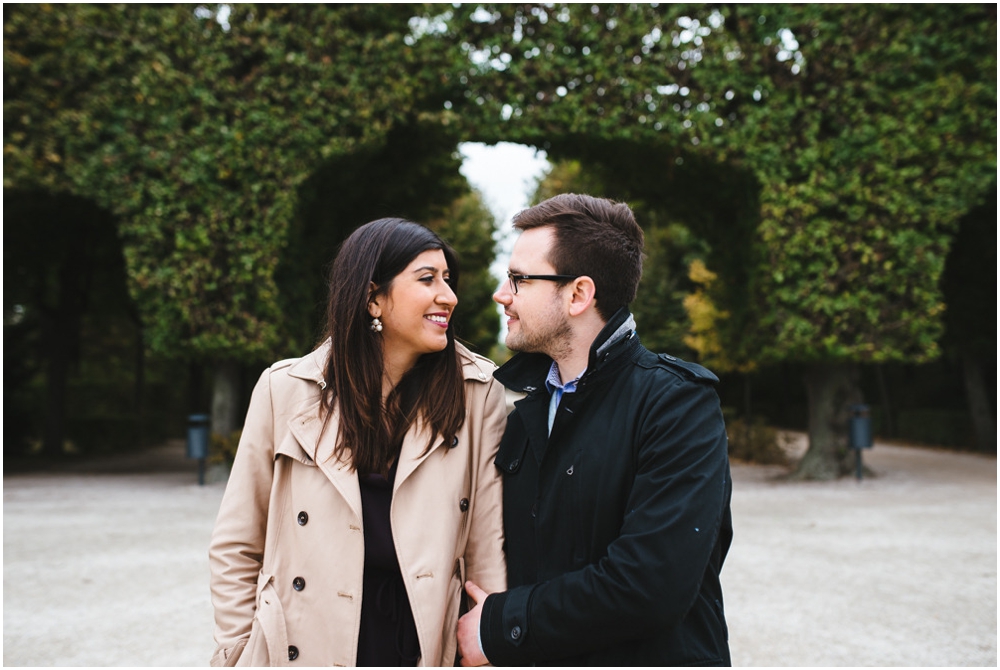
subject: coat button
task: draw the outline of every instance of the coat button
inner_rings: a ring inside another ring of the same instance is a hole
[[[294,590],[299,591],[304,590],[305,586],[305,580],[301,577],[297,577],[293,579],[292,585]]]
[[[464,513],[468,510],[469,506],[469,500],[466,498],[461,498],[459,505],[460,511]]]
[[[299,651],[296,646],[288,646],[288,661],[292,661],[296,660],[299,654]]]
[[[308,513],[304,511],[300,511],[297,516],[297,520],[298,524],[303,526],[307,524],[308,520]]]
[[[510,472],[514,472],[517,468],[519,464],[519,459],[514,459],[508,466],[508,471]]]
[[[512,640],[518,640],[521,635],[521,629],[519,626],[515,626],[511,629],[510,636]]]

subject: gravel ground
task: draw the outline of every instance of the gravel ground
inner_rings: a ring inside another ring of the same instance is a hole
[[[878,477],[825,483],[795,483],[778,480],[783,468],[733,465],[735,541],[722,575],[733,658],[738,666],[997,666],[997,459],[929,449],[878,444],[863,457]],[[35,473],[4,475],[4,576],[3,663],[7,666],[205,666],[214,648],[206,547],[225,484],[198,485],[194,462],[184,460],[184,443],[177,442],[143,454]]]

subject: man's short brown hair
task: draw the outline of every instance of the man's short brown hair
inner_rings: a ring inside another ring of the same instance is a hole
[[[596,288],[596,309],[605,322],[620,308],[631,303],[635,296],[642,271],[644,236],[630,208],[626,204],[582,194],[561,194],[520,212],[513,219],[513,226],[520,231],[549,226],[554,229],[555,243],[548,259],[558,274],[588,276],[593,280]]]

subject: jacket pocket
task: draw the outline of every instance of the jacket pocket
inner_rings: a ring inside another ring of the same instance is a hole
[[[219,649],[215,653],[210,662],[210,667],[232,667],[236,665],[248,643],[249,636],[237,641],[232,647]]]
[[[283,608],[273,583],[273,576],[262,571],[258,579],[257,596],[257,607],[249,641],[237,664],[241,666],[287,666],[289,646]]]
[[[226,661],[226,666],[245,667],[261,667],[270,665],[266,643],[259,620],[255,619],[249,636],[239,648],[238,653],[234,646],[234,652]]]

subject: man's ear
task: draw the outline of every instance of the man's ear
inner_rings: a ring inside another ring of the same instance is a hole
[[[370,282],[368,301],[368,310],[371,317],[378,318],[382,315],[382,296],[377,294],[378,287],[374,282]]]
[[[571,316],[578,316],[583,313],[595,303],[596,287],[592,279],[588,276],[580,276],[574,280],[570,285],[571,292],[570,295],[569,310]]]

